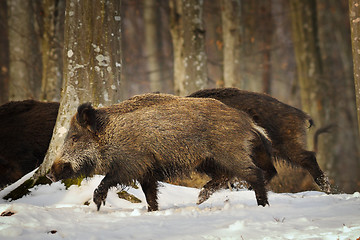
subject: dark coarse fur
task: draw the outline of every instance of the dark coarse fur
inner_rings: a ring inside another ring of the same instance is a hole
[[[48,148],[58,113],[59,103],[47,103],[31,100],[13,101],[0,106],[0,173],[0,188],[12,183],[37,167],[41,164]]]
[[[235,88],[220,88],[216,89],[207,89],[198,91],[189,95],[189,97],[206,98],[214,98],[224,103],[229,106],[247,112],[255,122],[266,130],[272,142],[274,155],[276,159],[283,159],[292,165],[299,166],[307,170],[323,191],[330,192],[330,186],[327,180],[319,166],[316,159],[315,152],[306,150],[306,128],[313,126],[313,121],[309,115],[298,109],[283,103],[268,95],[240,90]],[[269,182],[274,175],[274,167],[272,163],[266,162],[266,158],[260,158],[255,160],[260,168],[269,173],[266,181]]]
[[[263,206],[268,203],[262,171],[252,161],[253,149],[257,146],[263,144],[264,151],[271,151],[271,145],[262,128],[258,127],[245,113],[229,107],[214,99],[183,98],[165,94],[145,94],[130,99],[119,104],[108,107],[94,109],[89,103],[79,106],[77,114],[72,119],[69,131],[59,156],[54,162],[48,177],[55,181],[61,179],[81,175],[102,174],[106,176],[94,192],[94,201],[99,208],[105,201],[109,188],[118,184],[129,184],[135,180],[139,181],[146,196],[149,211],[158,210],[157,197],[157,182],[188,173],[193,170],[201,171],[209,175],[214,180],[224,177],[238,177],[250,183],[254,190],[258,204]]]

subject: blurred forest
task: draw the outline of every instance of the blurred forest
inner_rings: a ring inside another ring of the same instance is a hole
[[[0,0],[0,104],[14,100],[33,99],[45,101],[60,101],[65,80],[72,78],[101,78],[103,83],[113,75],[117,76],[113,81],[121,80],[116,86],[118,94],[114,103],[138,94],[156,91],[184,96],[202,88],[225,87],[236,87],[247,90],[266,93],[286,103],[304,110],[312,116],[316,125],[309,130],[308,144],[311,151],[315,145],[313,139],[316,129],[329,126],[329,131],[319,135],[316,147],[318,162],[338,191],[351,192],[360,191],[360,143],[356,107],[348,0],[192,0],[121,0],[120,12],[110,18],[121,22],[121,41],[107,50],[113,55],[108,59],[94,57],[90,54],[76,59],[89,63],[89,71],[99,71],[91,64],[96,61],[110,73],[121,66],[121,73],[104,75],[77,75],[74,71],[82,65],[76,62],[69,69],[67,59],[79,53],[65,47],[76,32],[68,33],[64,26],[66,19],[77,11],[64,11],[77,4],[73,1],[57,0]],[[90,41],[108,39],[111,30],[101,31],[102,27],[90,19],[88,24],[97,27],[77,26],[85,31],[95,33],[84,36],[83,42],[89,41],[84,52],[98,51],[99,44]],[[108,9],[101,8],[104,4],[97,8],[83,7],[81,11],[103,12],[108,13]],[[93,1],[80,1],[80,5],[94,5]],[[297,183],[301,189],[307,189],[306,182]],[[289,170],[284,170],[290,179],[294,173]],[[104,1],[112,4],[119,1]],[[112,62],[114,67],[108,66],[108,62]],[[117,57],[122,59],[116,61],[112,59]],[[74,46],[83,44],[74,42]]]

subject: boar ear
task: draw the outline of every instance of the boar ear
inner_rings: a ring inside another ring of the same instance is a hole
[[[78,111],[76,117],[77,120],[80,125],[81,126],[85,128],[86,128],[92,132],[96,132],[96,111],[91,105],[91,103],[84,103],[78,107]]]

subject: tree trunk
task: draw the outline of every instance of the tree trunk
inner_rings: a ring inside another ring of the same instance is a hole
[[[184,92],[183,86],[181,82],[185,77],[185,72],[184,65],[182,57],[183,56],[184,40],[183,31],[184,33],[183,18],[183,13],[182,4],[183,6],[182,0],[170,0],[169,4],[170,12],[170,30],[172,38],[173,47],[174,63],[174,92],[177,96]]]
[[[41,59],[39,58],[40,54],[38,40],[34,27],[35,20],[32,2],[31,1],[11,0],[7,0],[8,8],[9,43],[10,61],[10,69],[9,74],[10,78],[9,85],[9,100],[22,100],[30,98],[36,99],[40,96],[41,74]]]
[[[203,26],[203,0],[183,0],[183,9],[184,43],[183,60],[184,64],[185,74],[185,78],[180,81],[183,86],[183,92],[179,92],[181,96],[185,96],[190,94],[196,91],[207,87],[207,60],[205,50],[205,32]]]
[[[312,116],[318,126],[324,125],[325,111],[326,108],[325,103],[324,94],[326,94],[327,87],[323,81],[322,83],[322,65],[317,32],[316,5],[315,0],[308,0],[304,1],[300,0],[295,0],[291,2],[291,8],[293,31],[293,37],[297,67],[298,79],[301,89],[301,98],[303,110]],[[312,138],[308,137],[308,145],[313,146]],[[321,162],[321,166],[325,166],[325,162]]]
[[[6,22],[7,20],[7,2],[5,1],[0,1],[0,22],[1,20],[0,27],[0,49],[1,47],[0,56],[0,104],[2,104],[8,101],[8,92],[9,70],[9,51],[8,30],[8,26]]]
[[[263,36],[262,45],[263,57],[262,62],[263,70],[262,74],[263,90],[262,92],[269,94],[271,94],[272,76],[271,60],[272,46],[272,40],[274,28],[273,20],[272,15],[272,0],[266,0],[268,1],[263,1],[264,7],[263,5],[261,9],[262,21],[266,22],[266,28],[263,29]]]
[[[224,54],[224,46],[223,37],[221,9],[221,1],[204,0],[203,9],[204,9],[203,18],[204,24],[204,29],[206,33],[205,44],[205,49],[207,60],[208,86],[206,86],[210,88],[215,87],[224,87],[224,66],[223,62]]]
[[[354,76],[355,88],[357,108],[358,128],[360,134],[360,0],[349,0],[349,11],[351,31],[352,48]]]
[[[158,10],[159,6],[157,1],[153,0],[144,0],[144,7],[145,41],[145,53],[147,61],[147,66],[148,74],[150,82],[150,88],[152,92],[164,92],[165,90],[162,83],[163,79],[161,68],[160,58],[161,54],[161,40],[159,32],[161,28],[160,19],[160,13]]]
[[[241,62],[240,67],[239,81],[237,85],[242,89],[259,92],[264,92],[264,81],[270,82],[271,72],[271,68],[269,63],[270,59],[270,49],[265,48],[271,43],[272,37],[272,29],[271,31],[272,24],[269,20],[269,16],[271,16],[271,0],[263,1],[265,0],[254,0],[250,1],[240,1],[241,5],[240,9],[241,13],[240,25],[241,37],[241,44],[239,49]],[[266,91],[269,88],[265,88]]]
[[[62,58],[62,53],[64,37],[64,24],[65,4],[64,0],[57,1],[53,0],[47,0],[42,2],[44,24],[43,28],[42,51],[42,58],[43,68],[42,75],[41,98],[42,100],[53,101],[60,101],[60,95],[63,76],[62,75],[63,67]]]
[[[126,46],[122,50],[123,61],[122,63],[123,75],[121,81],[122,89],[127,90],[123,92],[123,98],[126,99],[140,92],[144,92],[144,85],[149,89],[146,84],[141,83],[147,83],[146,66],[144,63],[145,61],[143,57],[144,48],[142,39],[145,39],[145,33],[143,19],[138,4],[139,0],[122,0],[121,14],[122,22],[121,20],[122,28],[122,46]]]
[[[272,41],[271,66],[272,82],[271,95],[286,103],[299,108],[301,107],[300,98],[300,90],[297,78],[295,56],[291,31],[291,17],[290,2],[286,0],[282,0],[278,1],[272,1],[271,5],[272,9],[273,38]]]
[[[122,101],[120,88],[121,68],[121,52],[120,44],[121,40],[120,15],[120,1],[115,0],[103,1],[86,1],[79,3],[75,0],[66,2],[64,56],[64,78],[62,96],[60,104],[59,112],[50,146],[43,163],[34,176],[35,178],[46,174],[50,167],[59,149],[62,145],[68,128],[69,128],[71,118],[76,112],[78,105],[84,102],[92,102],[94,106],[107,106]]]
[[[340,191],[353,192],[360,187],[356,184],[359,180],[358,173],[359,165],[358,161],[359,143],[358,137],[353,135],[352,124],[348,120],[350,115],[349,110],[352,101],[347,88],[338,83],[345,84],[347,80],[341,79],[335,80],[330,68],[329,57],[324,57],[325,65],[321,57],[332,52],[325,46],[330,38],[324,33],[325,29],[321,29],[323,32],[318,33],[318,27],[316,1],[313,0],[301,1],[291,1],[294,45],[297,64],[298,78],[300,84],[302,104],[304,111],[310,114],[318,128],[331,124],[337,126],[330,133],[320,137],[318,144],[317,158],[321,168],[327,172],[331,181]],[[312,138],[316,128],[311,128],[308,137],[308,146],[313,146]],[[324,35],[321,44],[318,37]],[[323,54],[320,50],[320,44],[322,46]]]
[[[353,85],[354,81],[352,71],[351,41],[348,11],[349,7],[348,3],[344,4],[344,1],[332,0],[317,0],[319,35],[319,47],[320,45],[323,64],[323,78],[327,83],[328,119],[325,121],[335,124],[337,127],[332,129],[330,134],[325,134],[319,137],[319,142],[325,142],[326,146],[324,149],[328,155],[326,157],[327,161],[326,168],[334,182],[338,185],[341,190],[349,193],[360,189],[360,177],[358,173],[360,172],[360,141],[357,129],[356,108],[356,102],[355,93]]]
[[[205,43],[205,33],[203,28],[202,13],[203,1],[201,0],[194,1],[188,0],[170,0],[171,18],[171,30],[174,53],[174,93],[181,96],[186,96],[193,92],[206,87],[207,85],[207,66],[204,41]]]
[[[224,66],[223,70],[224,80],[224,87],[241,87],[240,78],[240,64],[242,60],[240,58],[241,33],[240,31],[241,21],[240,0],[221,0],[221,17],[222,21],[223,41],[224,45],[223,52],[223,58]]]
[[[86,102],[92,102],[95,107],[100,106],[106,106],[122,101],[120,88],[121,70],[122,63],[121,58],[121,20],[120,15],[121,1],[117,0],[109,0],[103,1],[91,0],[78,2],[77,0],[68,0],[66,3],[64,49],[64,70],[63,74],[64,78],[60,104],[59,112],[50,144],[47,153],[43,162],[33,176],[3,198],[16,200],[28,192],[28,189],[41,182],[51,166],[58,152],[64,141],[65,137],[70,125],[70,120],[75,113],[79,104]]]

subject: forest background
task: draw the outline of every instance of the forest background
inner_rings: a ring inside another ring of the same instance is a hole
[[[354,82],[353,51],[360,52],[359,48],[352,51],[350,23],[359,23],[350,19],[359,15],[360,9],[358,1],[338,0],[173,0],[132,0],[110,1],[36,0],[31,1],[13,0],[0,0],[0,104],[14,100],[34,99],[44,101],[61,101],[60,114],[73,113],[79,102],[91,101],[96,105],[109,105],[138,94],[156,91],[184,96],[202,88],[225,87],[237,87],[241,89],[266,93],[286,103],[304,110],[313,117],[316,126],[309,129],[308,140],[309,149],[313,149],[315,130],[329,126],[328,132],[319,135],[316,147],[318,162],[329,177],[335,191],[352,193],[360,190],[360,146]],[[281,187],[291,185],[291,192],[316,188],[303,172],[282,165],[280,172],[285,177],[278,181],[274,178],[273,189],[281,191]],[[353,4],[355,12],[349,10]]]

